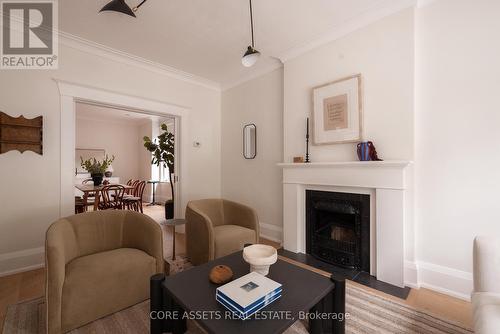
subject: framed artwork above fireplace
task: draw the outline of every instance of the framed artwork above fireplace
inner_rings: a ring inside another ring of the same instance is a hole
[[[362,128],[362,109],[361,86],[361,75],[357,74],[346,78],[341,79],[313,88],[313,144],[320,145],[353,142],[357,142],[361,140]]]

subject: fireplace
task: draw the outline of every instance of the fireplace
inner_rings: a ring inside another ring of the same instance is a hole
[[[331,264],[347,268],[370,272],[370,195],[307,190],[306,195],[306,252],[318,259]]]

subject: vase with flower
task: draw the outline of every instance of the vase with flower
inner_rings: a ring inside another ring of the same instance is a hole
[[[81,157],[81,165],[86,171],[90,173],[92,179],[95,186],[101,185],[103,180],[104,174],[115,158],[114,154],[110,159],[106,154],[102,161],[95,158],[96,157],[85,160]]]

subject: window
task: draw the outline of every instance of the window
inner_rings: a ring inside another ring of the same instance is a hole
[[[160,182],[170,182],[169,173],[168,167],[166,167],[163,165],[162,164],[159,168],[159,178]]]

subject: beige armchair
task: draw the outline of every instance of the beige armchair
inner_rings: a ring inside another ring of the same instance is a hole
[[[198,265],[243,249],[245,243],[257,243],[259,239],[259,223],[256,212],[253,209],[241,204],[221,199],[206,199],[189,202],[186,209],[186,245],[187,255],[189,259],[194,265]]]
[[[154,220],[138,212],[119,210],[108,210],[79,214],[61,219],[50,226],[46,234],[46,294],[47,334],[64,333],[100,318],[143,301],[149,298],[149,280],[152,275],[163,272],[164,266],[162,247],[162,232],[160,227]]]
[[[473,278],[474,288],[471,297],[473,313],[474,327],[475,334],[492,334],[499,333],[500,325],[500,238],[493,236],[479,236],[474,239],[473,254]]]

